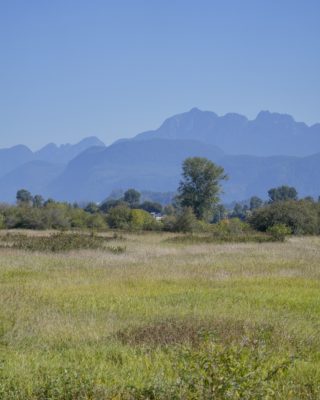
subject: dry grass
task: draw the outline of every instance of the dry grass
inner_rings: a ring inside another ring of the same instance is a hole
[[[168,350],[181,346],[199,347],[206,336],[226,346],[247,346],[259,352],[265,349],[277,358],[294,356],[296,361],[279,381],[278,398],[319,398],[320,392],[320,342],[320,296],[320,237],[293,238],[284,243],[242,244],[174,244],[167,241],[173,235],[161,233],[124,234],[122,238],[112,240],[114,246],[126,245],[126,253],[116,254],[100,249],[75,250],[65,253],[30,252],[13,249],[0,249],[0,367],[0,398],[65,399],[63,393],[43,397],[35,394],[45,384],[40,371],[45,371],[50,380],[60,376],[60,369],[74,370],[86,377],[101,395],[79,396],[69,398],[113,398],[106,394],[109,389],[129,386],[142,387],[160,379],[166,384],[176,378],[175,355],[168,355]],[[55,384],[62,390],[60,381]]]

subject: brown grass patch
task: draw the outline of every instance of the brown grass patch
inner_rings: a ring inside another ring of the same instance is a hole
[[[274,327],[268,324],[254,324],[241,320],[230,320],[220,319],[212,321],[207,321],[192,318],[183,320],[168,319],[153,322],[145,325],[129,328],[119,331],[115,335],[116,339],[124,344],[134,346],[139,346],[143,345],[150,346],[163,346],[188,343],[195,347],[209,337],[214,339],[218,342],[229,344],[237,342],[246,345],[255,345],[262,342],[270,341],[276,333]]]

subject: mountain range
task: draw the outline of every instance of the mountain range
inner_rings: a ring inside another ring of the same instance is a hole
[[[310,195],[316,197],[320,196],[320,124],[309,126],[302,122],[297,122],[289,115],[261,111],[254,120],[249,120],[244,116],[232,113],[221,116],[209,111],[204,111],[194,108],[188,112],[168,118],[158,129],[141,133],[130,139],[122,139],[107,147],[97,137],[89,137],[74,145],[70,144],[59,146],[52,143],[35,152],[22,145],[0,150],[0,201],[14,202],[17,189],[26,188],[35,194],[39,193],[46,197],[69,201],[100,201],[108,196],[115,189],[125,189],[132,187],[142,191],[165,192],[175,191],[180,180],[182,160],[190,156],[199,156],[206,157],[223,166],[230,178],[224,185],[223,201],[227,202],[243,200],[253,195],[265,198],[268,188],[284,184],[295,186],[301,196]]]

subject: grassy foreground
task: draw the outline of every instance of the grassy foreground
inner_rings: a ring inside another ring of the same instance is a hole
[[[147,234],[125,234],[110,241],[109,247],[125,249],[122,253],[99,249],[74,250],[60,253],[29,251],[7,248],[0,248],[0,399],[9,399],[319,399],[320,392],[320,238],[292,238],[284,243],[245,243],[241,244],[183,243],[168,240],[170,234],[151,233]]]

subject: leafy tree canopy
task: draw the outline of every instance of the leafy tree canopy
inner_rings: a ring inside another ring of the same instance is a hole
[[[32,195],[28,190],[24,189],[21,189],[17,191],[16,198],[18,204],[21,205],[28,205],[32,204],[33,200],[33,196]]]
[[[130,207],[134,207],[138,205],[139,205],[140,199],[141,196],[139,192],[134,189],[129,189],[124,193],[124,197],[123,200],[127,203],[128,203]]]
[[[40,195],[35,195],[33,198],[33,207],[38,208],[39,208],[43,207],[44,203],[44,198]]]
[[[270,203],[280,201],[292,200],[296,200],[298,199],[298,195],[297,191],[294,187],[290,187],[286,185],[284,185],[279,187],[270,189],[268,193],[270,199]]]
[[[190,207],[198,219],[208,219],[212,214],[214,205],[218,203],[221,190],[220,181],[228,178],[227,177],[223,168],[215,164],[206,158],[196,157],[191,157],[184,160],[182,168],[183,169],[182,178],[178,190],[179,194],[177,199],[182,207]]]
[[[144,201],[140,206],[141,209],[149,212],[150,213],[152,212],[157,213],[161,213],[162,211],[162,206],[160,203],[149,201]]]
[[[262,207],[264,203],[262,199],[256,196],[252,196],[250,199],[250,206],[249,206],[251,211]]]

